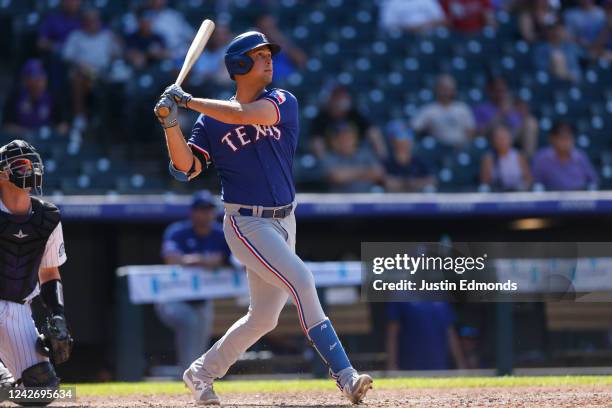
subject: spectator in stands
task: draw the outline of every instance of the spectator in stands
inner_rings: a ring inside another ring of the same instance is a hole
[[[359,148],[358,141],[358,129],[354,124],[345,122],[336,124],[332,130],[334,134],[330,136],[332,151],[326,154],[322,161],[322,167],[331,191],[336,192],[371,192],[376,190],[377,185],[384,181],[384,170],[368,148]]]
[[[186,20],[183,14],[167,5],[167,0],[149,0],[149,8],[152,12],[152,26],[153,32],[159,35],[164,39],[167,49],[170,50],[172,57],[182,62],[195,35],[195,31],[191,24]]]
[[[494,191],[520,191],[527,190],[531,184],[531,176],[528,163],[524,155],[512,147],[512,136],[509,128],[503,125],[496,125],[491,132],[491,136],[492,150],[483,156],[481,165],[480,180],[482,184],[487,185]]]
[[[447,22],[443,9],[437,0],[385,0],[380,7],[380,23],[382,28],[387,31],[402,30],[420,34],[428,34],[438,27],[445,26]]]
[[[525,101],[516,100],[508,90],[505,80],[501,77],[491,77],[487,85],[487,91],[488,99],[474,107],[474,113],[476,124],[478,134],[490,134],[493,128],[499,125],[505,125],[512,131],[513,139],[513,143],[520,145],[522,151],[527,157],[531,157],[537,148],[539,129],[537,119],[530,113],[529,106]]]
[[[385,163],[386,174],[385,181],[385,187],[388,192],[405,192],[422,191],[426,188],[435,186],[436,180],[430,167],[420,157],[412,155],[414,136],[409,128],[403,121],[396,120],[389,123],[387,127],[387,135],[391,143],[391,156]]]
[[[60,103],[65,105],[69,104],[69,99],[65,90],[69,85],[67,69],[62,56],[64,44],[70,34],[81,27],[81,0],[62,0],[59,7],[59,10],[52,12],[44,18],[38,30],[38,34],[37,45],[40,51],[48,71],[49,83],[49,91],[56,99]]]
[[[580,59],[583,54],[578,45],[569,39],[563,25],[559,21],[546,28],[546,41],[538,45],[534,52],[534,63],[539,69],[547,71],[560,80],[575,82],[579,81],[581,77]]]
[[[218,85],[226,85],[232,82],[225,67],[224,61],[225,47],[229,42],[233,36],[228,26],[223,24],[217,24],[215,29],[206,47],[206,51],[198,60],[192,69],[189,80],[190,84],[196,86],[206,85],[211,82]]]
[[[549,136],[550,146],[541,149],[533,159],[533,173],[534,181],[548,190],[579,190],[596,188],[598,181],[598,177],[589,159],[585,153],[574,146],[573,126],[565,122],[556,122],[552,128]]]
[[[557,22],[558,18],[556,11],[553,7],[553,2],[549,0],[535,0],[531,1],[523,1],[521,5],[521,10],[518,17],[519,30],[522,37],[525,41],[532,43],[545,39],[545,32],[547,27]]]
[[[606,15],[603,9],[592,0],[578,0],[578,7],[573,7],[567,10],[564,14],[565,25],[569,33],[577,44],[586,49],[591,48],[600,33],[604,28],[606,24]]]
[[[38,33],[38,47],[43,53],[56,54],[61,54],[65,42],[71,32],[80,28],[81,24],[80,12],[81,0],[62,0],[58,11],[50,14],[44,19],[39,28]]]
[[[493,8],[491,0],[441,0],[441,4],[446,14],[447,19],[451,28],[456,31],[463,33],[473,33],[481,31],[485,26],[496,27],[496,21],[493,12]]]
[[[195,194],[192,199],[190,219],[171,224],[166,230],[164,234],[161,254],[166,264],[198,267],[208,270],[230,265],[230,251],[225,240],[222,228],[215,220],[216,216],[216,204],[213,196],[207,191],[202,191]],[[161,321],[174,331],[177,357],[181,372],[189,366],[191,362],[206,350],[210,341],[213,319],[213,307],[212,302],[204,300],[195,300],[160,303],[156,304],[155,309]]]
[[[130,65],[139,70],[153,65],[169,57],[169,53],[165,46],[165,43],[162,37],[152,31],[152,24],[153,12],[146,10],[141,10],[138,14],[138,27],[137,31],[129,35],[125,38],[126,58]]]
[[[604,7],[606,19],[604,26],[598,35],[591,49],[591,54],[593,58],[598,58],[607,61],[612,61],[612,0],[606,0],[604,3]]]
[[[70,64],[74,120],[72,125],[79,130],[85,129],[87,123],[86,106],[86,100],[98,80],[103,79],[114,58],[120,56],[121,48],[114,35],[110,30],[103,28],[99,13],[96,9],[88,9],[83,14],[82,28],[71,33],[66,41],[63,52],[64,59]]]
[[[3,130],[16,137],[23,138],[30,132],[45,127],[53,127],[60,133],[66,133],[67,125],[63,119],[62,108],[53,98],[47,88],[47,76],[41,61],[37,59],[31,59],[26,62],[21,71],[21,81],[17,88],[5,103],[3,115]]]
[[[458,148],[465,146],[471,139],[475,132],[475,121],[472,112],[468,106],[464,103],[455,99],[456,93],[456,84],[454,79],[450,75],[443,74],[438,77],[436,85],[436,101],[422,107],[413,119],[411,124],[413,129],[418,133],[425,133],[430,135],[437,139],[442,144]]]
[[[265,6],[260,9],[261,11],[255,20],[256,29],[266,35],[269,41],[281,45],[281,51],[274,56],[274,65],[273,82],[283,81],[293,73],[300,70],[305,66],[308,59],[306,52],[292,42],[290,38],[284,35],[282,31],[278,27],[276,19],[272,13]]]
[[[359,143],[362,144],[364,138],[371,147],[379,159],[384,160],[387,156],[387,150],[382,133],[378,127],[372,123],[353,106],[352,96],[344,86],[337,84],[332,87],[330,92],[318,114],[313,120],[311,124],[311,134],[310,147],[313,153],[319,158],[323,158],[331,141],[326,137],[333,134],[332,130],[337,124],[349,122],[359,130]]]
[[[457,332],[454,326],[456,318],[453,309],[447,302],[389,302],[387,306],[387,370],[445,370],[453,367],[461,369],[466,368],[466,362],[462,351]]]

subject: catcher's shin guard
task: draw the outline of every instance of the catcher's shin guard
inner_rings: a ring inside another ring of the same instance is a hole
[[[32,366],[23,371],[21,378],[18,382],[20,388],[29,388],[34,387],[38,388],[55,389],[59,388],[60,381],[53,366],[50,362],[45,361]],[[53,402],[54,398],[44,398],[46,399],[41,399],[37,402],[23,401],[25,402],[13,401],[22,406],[45,406]]]

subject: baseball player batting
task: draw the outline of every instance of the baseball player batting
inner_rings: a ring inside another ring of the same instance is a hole
[[[67,328],[64,312],[63,291],[59,268],[67,259],[65,251],[59,210],[52,204],[30,195],[32,193],[41,194],[43,166],[40,156],[32,146],[22,140],[15,140],[0,148],[0,358],[5,365],[0,370],[6,379],[5,367],[11,373],[17,387],[58,387],[59,383],[53,364],[61,364],[69,358],[73,340]],[[39,294],[48,316],[40,336],[31,315],[30,301]]]
[[[271,82],[273,74],[272,56],[281,51],[279,46],[269,42],[263,34],[252,31],[241,34],[231,41],[225,54],[225,63],[230,76],[236,83],[236,94],[228,101],[194,98],[176,85],[168,86],[153,110],[164,129],[170,158],[170,171],[178,180],[189,181],[213,163],[220,175],[225,212],[223,228],[225,237],[232,252],[246,267],[250,293],[250,304],[247,314],[232,325],[222,338],[184,372],[183,379],[199,404],[218,405],[219,400],[213,389],[213,380],[224,376],[232,364],[261,337],[275,328],[280,313],[289,296],[296,305],[301,329],[326,364],[342,393],[353,403],[359,403],[372,386],[372,378],[366,374],[360,374],[353,368],[329,319],[325,316],[318,298],[312,273],[295,253],[296,223],[294,213],[296,205],[292,166],[299,136],[298,105],[296,98],[287,90],[266,88]],[[200,113],[187,143],[177,123],[177,107],[188,108]]]

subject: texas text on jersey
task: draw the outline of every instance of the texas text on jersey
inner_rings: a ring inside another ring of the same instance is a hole
[[[275,207],[292,203],[295,197],[295,189],[292,170],[292,165],[298,141],[299,129],[297,100],[290,92],[280,89],[265,90],[256,100],[264,99],[270,101],[276,107],[278,118],[276,124],[268,126],[251,124],[243,125],[227,124],[201,114],[193,128],[188,144],[203,163],[212,161],[220,175],[223,201],[229,203]]]

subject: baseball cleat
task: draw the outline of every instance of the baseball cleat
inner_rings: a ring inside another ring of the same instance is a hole
[[[15,381],[12,375],[7,368],[0,364],[0,389],[5,388],[12,388],[14,385]]]
[[[372,389],[373,379],[369,375],[365,374],[357,375],[356,373],[344,386],[342,389],[342,392],[353,404],[357,404],[361,403],[366,394],[368,390]]]
[[[0,365],[0,390],[5,389],[11,388],[15,386],[15,381],[12,375],[8,370],[8,369],[1,364]],[[9,398],[7,393],[6,396],[0,395],[0,402],[4,401]]]
[[[206,382],[194,376],[190,368],[188,368],[183,375],[183,381],[192,393],[198,405],[220,405],[220,400],[214,391],[212,382]]]

